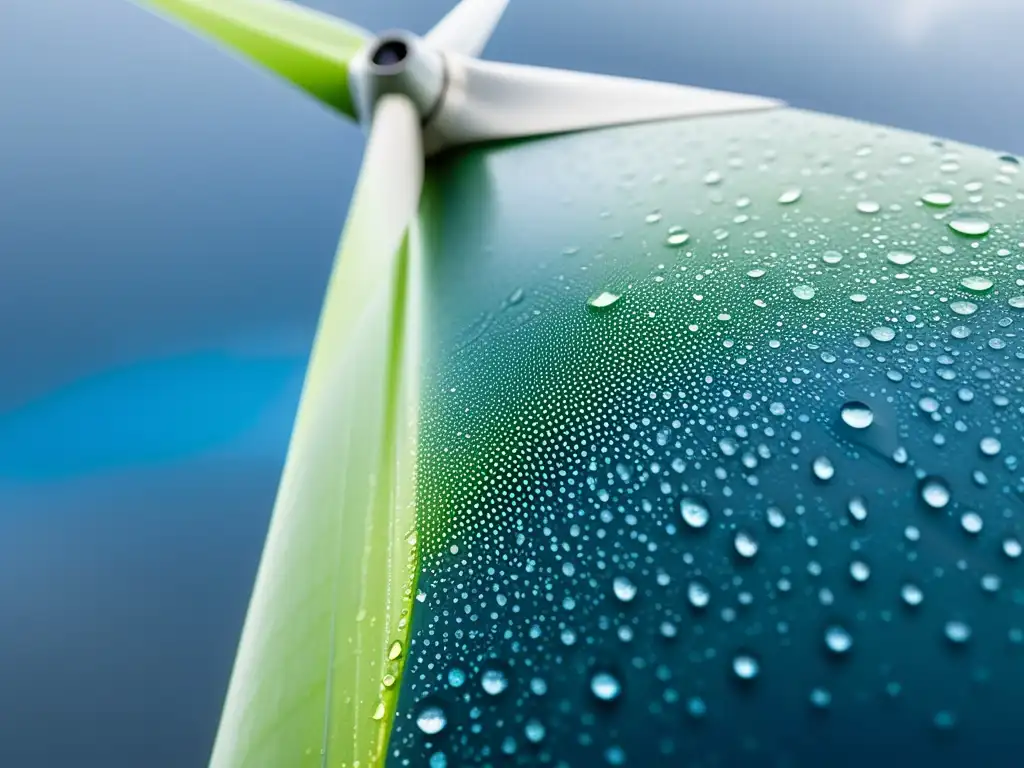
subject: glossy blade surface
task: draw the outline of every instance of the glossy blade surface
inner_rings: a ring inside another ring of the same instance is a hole
[[[413,493],[420,277],[417,227],[413,224],[423,177],[419,117],[405,97],[387,96],[378,103],[362,171],[324,305],[269,532],[248,613],[211,762],[212,766],[375,766],[381,761],[395,705],[394,680],[399,677],[406,647],[407,619],[415,576]]]
[[[546,68],[476,60],[453,56],[449,58],[451,83],[441,110],[432,126],[443,137],[442,146],[560,133],[602,127],[694,116],[763,110],[781,106],[781,102],[768,98],[671,84]],[[427,150],[434,151],[442,147],[430,146]]]
[[[337,18],[285,0],[138,0],[140,5],[154,9],[189,26],[279,75],[334,109],[354,117],[347,76],[348,62],[370,37],[369,33]]]
[[[466,56],[478,56],[484,49],[506,8],[509,0],[463,0],[446,15],[425,37],[428,41],[442,51],[462,54]]]

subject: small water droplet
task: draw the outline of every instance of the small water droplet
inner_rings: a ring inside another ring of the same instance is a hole
[[[848,512],[853,519],[858,522],[862,522],[866,519],[868,512],[866,501],[861,496],[851,498],[848,504]]]
[[[841,411],[841,419],[849,426],[856,429],[864,429],[868,427],[873,423],[874,415],[869,406],[862,402],[858,401],[849,401],[842,406]]]
[[[700,502],[694,499],[686,497],[682,499],[680,505],[681,515],[685,523],[692,528],[702,528],[707,525],[710,517],[708,508]]]
[[[964,530],[971,534],[977,534],[983,529],[983,519],[975,512],[965,512],[961,517],[961,524]]]
[[[669,230],[666,242],[667,245],[671,247],[677,247],[686,243],[690,238],[690,234],[678,227],[674,227]]]
[[[603,671],[595,674],[591,677],[590,684],[590,688],[594,696],[603,701],[613,701],[621,694],[621,686],[617,678],[608,672]]]
[[[767,272],[763,269],[756,268],[748,271],[747,276],[755,279],[763,277]],[[1024,300],[1024,297],[1021,299]]]
[[[460,687],[465,683],[466,677],[465,672],[459,668],[452,668],[448,673],[448,682],[451,687]]]
[[[955,218],[948,222],[949,228],[959,234],[970,237],[978,237],[983,236],[989,233],[991,226],[987,221],[976,217],[965,216]]]
[[[857,583],[864,583],[870,578],[870,568],[864,561],[855,560],[850,565],[850,575]]]
[[[526,722],[524,729],[525,735],[528,741],[535,744],[541,742],[544,738],[546,731],[545,727],[539,720],[532,718]]]
[[[810,694],[810,701],[813,706],[822,709],[828,708],[832,699],[831,693],[827,690],[820,687],[815,687]]]
[[[1016,559],[1020,557],[1024,548],[1018,539],[1012,537],[1008,537],[1003,542],[1002,546],[1004,554],[1011,559]]]
[[[389,660],[394,661],[400,658],[403,652],[403,647],[400,641],[396,640],[391,644],[388,654]]]
[[[878,212],[881,208],[880,204],[874,201],[867,200],[857,201],[856,208],[859,212],[867,214],[873,214]]]
[[[777,529],[782,528],[786,522],[785,516],[781,510],[776,507],[769,507],[767,510],[767,520],[770,526]]]
[[[841,263],[843,256],[839,251],[829,250],[822,253],[822,259],[825,264],[834,265]]]

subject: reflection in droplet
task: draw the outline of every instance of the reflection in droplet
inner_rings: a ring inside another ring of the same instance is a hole
[[[416,724],[422,732],[428,735],[433,735],[438,733],[445,728],[447,721],[444,711],[438,706],[434,705],[430,705],[421,710],[416,719]]]

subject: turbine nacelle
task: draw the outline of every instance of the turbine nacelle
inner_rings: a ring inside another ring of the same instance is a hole
[[[428,123],[437,111],[442,101],[448,80],[445,57],[422,38],[409,32],[399,30],[386,32],[363,48],[349,64],[348,83],[357,117],[364,125],[369,126],[379,99],[387,95],[403,95],[411,101],[424,124]]]

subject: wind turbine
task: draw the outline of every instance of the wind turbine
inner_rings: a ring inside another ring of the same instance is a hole
[[[419,296],[413,295],[422,269],[416,219],[428,156],[465,145],[691,116],[772,109],[776,100],[686,86],[487,61],[479,58],[507,6],[507,0],[463,0],[422,38],[403,30],[374,35],[348,23],[285,0],[150,0],[142,3],[205,34],[278,74],[330,107],[364,125],[368,134],[365,156],[327,292],[278,495],[211,765],[296,765],[296,754],[323,765],[374,765],[384,754],[408,626],[407,615],[415,571],[403,544],[413,530],[411,467],[414,455]],[[305,574],[296,547],[310,547],[306,555],[338,561],[324,573]],[[314,616],[325,618],[328,638],[308,636],[290,622],[315,625]],[[297,660],[295,655],[319,652],[320,658]]]
[[[461,765],[490,762],[502,723],[521,729],[520,707],[559,687],[563,706],[548,722],[546,747],[558,758],[622,764],[621,737],[644,764],[679,727],[669,705],[628,706],[611,729],[598,711],[579,734],[570,715],[615,700],[679,632],[674,614],[653,632],[609,632],[608,614],[635,608],[676,610],[667,590],[701,572],[744,606],[771,606],[780,641],[752,632],[767,649],[764,668],[807,646],[787,635],[833,599],[824,588],[802,604],[789,578],[765,578],[767,563],[789,575],[807,550],[881,516],[884,533],[843,546],[855,550],[890,540],[957,575],[938,581],[939,566],[916,574],[936,604],[963,600],[964,547],[938,527],[922,539],[913,515],[970,506],[1003,509],[997,526],[965,512],[962,525],[1012,566],[1021,555],[1019,516],[993,489],[1019,488],[1015,460],[981,466],[1010,443],[1004,410],[1024,387],[1010,329],[1023,303],[1015,257],[1024,242],[1017,158],[889,129],[781,107],[776,100],[681,86],[479,60],[506,1],[464,0],[422,38],[400,31],[378,35],[282,0],[152,0],[146,3],[257,61],[367,129],[366,153],[327,291],[276,503],[212,755],[213,766],[366,766],[421,763],[444,747]],[[731,605],[721,615],[733,634],[704,619],[710,585],[694,580],[678,600],[705,638],[716,633],[724,647],[672,657],[657,666],[725,700],[730,682],[772,690],[756,653],[726,647],[742,628]],[[803,718],[806,698],[783,686],[770,693],[772,705],[730,722],[730,739],[692,732],[691,761],[745,762],[747,745],[772,740],[782,717]],[[510,285],[496,274],[530,278],[536,309],[516,315],[522,293],[507,294],[504,334],[463,354],[451,338],[433,339],[439,314],[463,328]],[[498,176],[497,254],[478,247],[453,214],[473,191],[452,182],[487,164]],[[812,638],[828,660],[849,652],[856,633],[837,621]],[[916,644],[858,650],[880,669],[914,664]],[[596,648],[615,660],[627,640],[643,664],[615,675],[599,666]],[[949,434],[985,429],[980,458],[949,449]],[[438,672],[455,661],[478,677],[477,698]],[[454,719],[460,705],[495,714],[489,731]],[[498,648],[529,663],[485,670]],[[457,385],[427,396],[427,367]],[[863,589],[859,616],[891,614]],[[557,205],[559,190],[572,192],[593,217]],[[458,300],[438,297],[437,285],[452,277]],[[723,680],[705,662],[729,651]],[[861,585],[871,569],[858,559],[849,573]],[[805,653],[791,663],[832,675]],[[567,245],[565,258],[550,270],[546,252]],[[1002,621],[996,601],[970,607]],[[512,710],[487,707],[513,688]],[[954,624],[946,638],[963,643],[970,630]],[[691,716],[704,716],[703,698],[687,703]],[[850,510],[848,529],[834,520],[835,509]],[[556,641],[545,635],[556,620],[565,626]],[[543,672],[550,684],[512,678]],[[504,139],[550,138],[502,146]],[[1012,670],[995,682],[1015,685]]]

